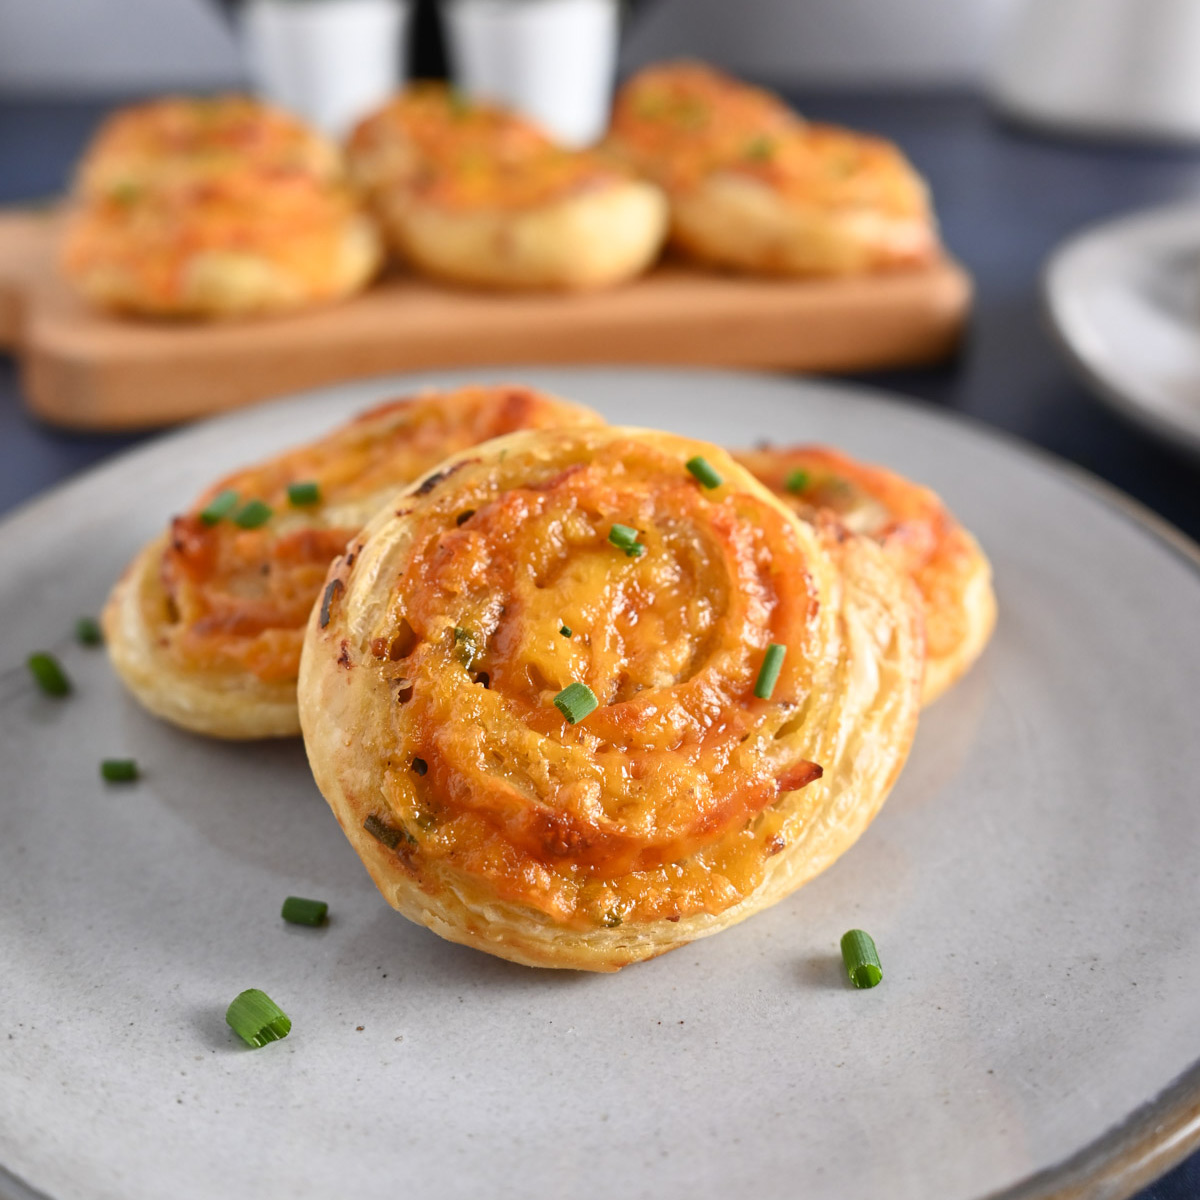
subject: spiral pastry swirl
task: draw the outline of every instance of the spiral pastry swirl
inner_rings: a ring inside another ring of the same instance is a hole
[[[401,912],[447,938],[532,965],[612,970],[716,931],[785,896],[850,845],[878,809],[905,759],[915,726],[922,666],[922,624],[910,583],[872,542],[848,534],[837,522],[807,525],[716,447],[668,434],[629,429],[577,428],[518,433],[457,456],[408,490],[368,525],[332,567],[304,640],[299,691],[301,722],[314,777],[383,894]],[[760,698],[763,661],[771,645],[786,647],[782,667],[767,698]],[[563,697],[583,685],[595,709],[572,712]],[[686,464],[705,457],[721,482],[696,478]]]

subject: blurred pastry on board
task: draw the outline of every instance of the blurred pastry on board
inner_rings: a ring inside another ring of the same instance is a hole
[[[469,101],[442,84],[414,85],[356,126],[346,148],[352,176],[367,194],[397,255],[420,271],[451,282],[500,289],[584,289],[608,287],[640,274],[657,259],[666,230],[666,201],[657,186],[635,177],[629,169],[596,153],[564,149],[528,120],[501,108]]]
[[[304,625],[319,594],[330,562],[388,497],[451,454],[510,431],[558,425],[602,425],[601,419],[590,410],[520,386],[474,386],[443,393],[431,392],[381,405],[318,440],[226,476],[204,492],[186,514],[173,518],[167,531],[142,549],[112,592],[103,616],[108,651],[118,675],[138,700],[154,714],[194,732],[231,739],[297,735],[296,680]]]
[[[989,562],[973,536],[961,526],[935,493],[884,468],[866,464],[836,450],[816,445],[732,452],[735,459],[807,521],[816,520],[821,512],[832,512],[847,529],[878,541],[893,562],[913,579],[922,599],[925,619],[926,664],[922,700],[927,706],[940,696],[972,666],[984,649],[995,626],[996,606]]]
[[[920,605],[911,582],[876,544],[830,521],[804,522],[717,447],[676,435],[639,429],[585,427],[517,433],[455,457],[382,510],[333,564],[305,636],[298,693],[306,748],[316,781],[383,895],[400,913],[451,940],[529,965],[610,971],[712,934],[783,898],[849,848],[877,812],[906,758],[916,725],[923,664]]]
[[[103,126],[77,171],[75,202],[65,222],[59,264],[66,278],[87,301],[105,309],[156,317],[212,319],[279,313],[341,299],[363,288],[377,272],[383,256],[380,234],[346,179],[337,147],[284,113],[241,97],[160,100],[121,111]]]
[[[665,190],[671,203],[671,243],[695,261],[722,268],[782,276],[838,276],[917,266],[932,260],[940,250],[927,186],[899,149],[882,138],[803,120],[776,97],[697,62],[652,65],[632,77],[618,92],[607,147]]]

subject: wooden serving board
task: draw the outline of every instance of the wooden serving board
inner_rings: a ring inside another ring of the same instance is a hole
[[[970,304],[971,282],[962,267],[946,258],[923,270],[857,279],[795,282],[728,276],[670,263],[620,289],[583,295],[495,294],[453,289],[399,274],[341,305],[280,318],[220,324],[183,324],[112,317],[88,309],[55,271],[58,218],[53,212],[11,211],[0,215],[0,345],[12,349],[20,363],[24,395],[34,414],[55,424],[80,429],[116,429],[166,424],[341,380],[388,372],[450,366],[528,363],[613,363],[678,364],[822,371],[850,371],[933,362],[949,354],[957,342]]]

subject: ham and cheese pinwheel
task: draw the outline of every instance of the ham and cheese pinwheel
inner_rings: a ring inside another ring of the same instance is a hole
[[[584,289],[610,286],[636,276],[657,258],[666,230],[666,203],[660,191],[624,167],[593,152],[571,150],[556,144],[538,127],[514,113],[495,106],[470,102],[441,85],[418,85],[400,95],[356,127],[347,148],[351,171],[372,201],[397,255],[423,272],[452,282],[504,289]]]
[[[803,120],[776,97],[699,63],[680,62],[650,66],[630,79],[617,95],[608,147],[665,190],[670,201],[672,242],[692,259],[717,267],[785,276],[822,276],[855,274],[925,264],[939,252],[936,228],[925,184],[897,147],[881,138]]]
[[[317,441],[222,478],[137,556],[111,595],[104,616],[105,637],[115,669],[138,700],[154,714],[199,733],[237,739],[297,735],[296,681],[304,627],[329,565],[368,518],[398,490],[452,453],[511,431],[562,424],[600,425],[600,418],[586,409],[520,386],[476,387],[388,402]]]
[[[920,607],[911,582],[873,541],[849,533],[838,521],[805,523],[718,448],[671,434],[607,427],[521,432],[452,457],[380,512],[333,564],[306,631],[299,687],[301,724],[315,779],[385,898],[404,915],[451,939],[529,965],[612,970],[711,934],[778,900],[830,863],[859,836],[883,801],[906,758],[917,718],[923,664]]]

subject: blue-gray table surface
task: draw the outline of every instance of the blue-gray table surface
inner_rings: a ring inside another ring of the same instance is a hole
[[[1089,224],[1135,209],[1200,195],[1200,150],[1127,146],[1052,139],[997,122],[977,96],[961,92],[788,92],[808,115],[879,132],[899,142],[931,183],[946,243],[974,276],[977,291],[970,328],[956,360],[934,368],[873,373],[857,379],[969,415],[1060,455],[1121,488],[1189,534],[1200,540],[1200,468],[1100,407],[1070,372],[1045,323],[1038,282],[1046,257],[1063,239]],[[84,142],[113,102],[0,99],[0,205],[60,193]],[[153,434],[76,434],[59,431],[31,419],[23,409],[18,372],[13,361],[0,357],[0,513]],[[1146,1191],[1137,1200],[1179,1200],[1200,1196],[1200,1152]]]

